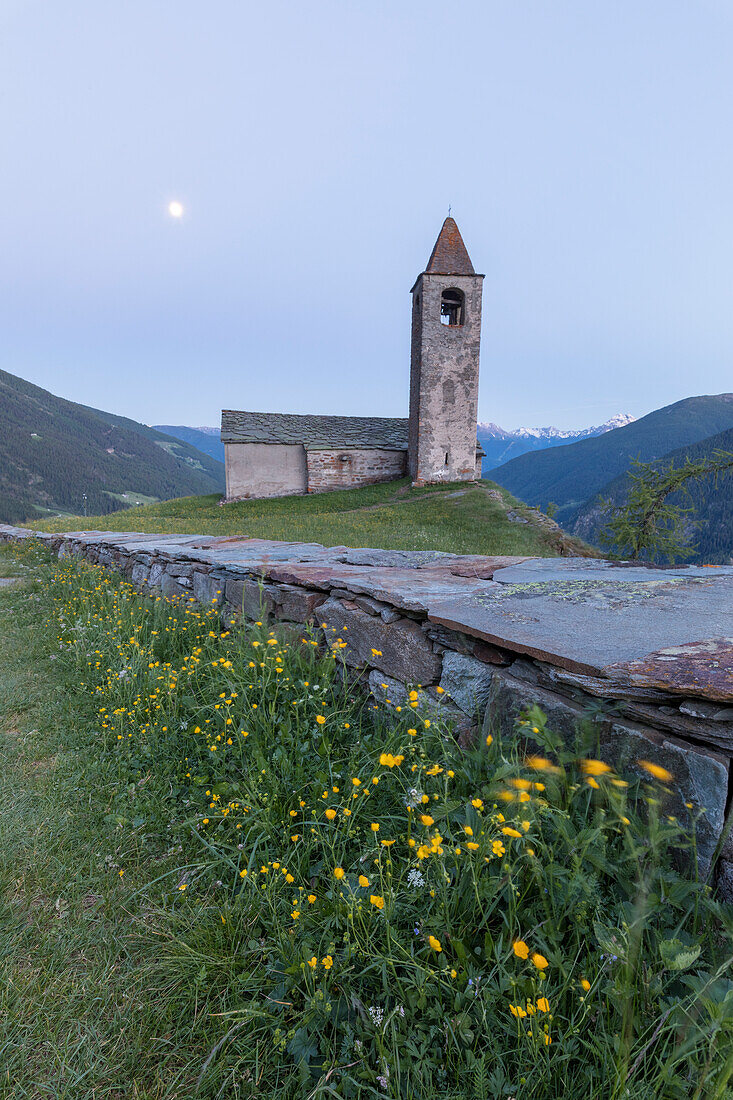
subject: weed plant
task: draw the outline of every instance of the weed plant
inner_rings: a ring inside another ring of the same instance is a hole
[[[571,747],[559,742],[537,709],[525,714],[514,740],[484,732],[473,749],[460,749],[449,728],[422,714],[417,692],[389,718],[352,683],[340,658],[344,639],[241,623],[190,603],[140,595],[124,581],[83,562],[49,565],[43,598],[50,610],[47,625],[82,707],[92,698],[97,715],[88,747],[116,780],[106,813],[110,829],[122,832],[158,831],[181,852],[174,865],[133,883],[116,867],[121,890],[145,896],[145,915],[137,934],[157,945],[145,965],[144,997],[161,1012],[153,1058],[171,1062],[172,1096],[309,1098],[363,1097],[546,1100],[561,1098],[731,1098],[733,1073],[733,918],[703,883],[677,869],[680,855],[694,865],[696,806],[684,823],[664,813],[669,774],[649,760],[646,783],[628,782],[600,761],[588,731]],[[185,1072],[175,1063],[175,1037],[188,1027],[191,1055]]]

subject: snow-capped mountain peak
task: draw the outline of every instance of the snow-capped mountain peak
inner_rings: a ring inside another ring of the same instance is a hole
[[[522,427],[508,431],[493,423],[478,423],[478,435],[486,453],[483,467],[485,472],[529,450],[545,449],[600,435],[633,422],[635,418],[629,414],[617,414],[601,425],[579,430],[564,430],[551,426],[538,428]]]

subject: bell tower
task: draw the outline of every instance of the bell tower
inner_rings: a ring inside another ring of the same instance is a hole
[[[412,325],[409,427],[409,473],[415,486],[432,483],[473,480],[477,477],[477,417],[482,291],[483,274],[476,274],[454,218],[447,217],[442,227],[425,270],[417,279],[412,289]]]

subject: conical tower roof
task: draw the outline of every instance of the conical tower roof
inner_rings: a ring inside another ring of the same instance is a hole
[[[451,217],[446,217],[433,249],[426,268],[426,273],[431,273],[449,275],[474,275],[475,271],[455,220]]]

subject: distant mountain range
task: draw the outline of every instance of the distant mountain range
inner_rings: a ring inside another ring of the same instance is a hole
[[[224,465],[184,441],[129,419],[64,400],[16,376],[0,370],[0,522],[18,522],[52,512],[84,513],[103,514],[140,502],[222,491],[224,484]]]
[[[176,425],[154,425],[156,430],[167,434],[187,443],[220,462],[224,463],[225,452],[224,447],[220,440],[220,427],[192,427]]]
[[[482,466],[484,476],[491,470],[525,453],[551,448],[582,439],[598,436],[617,428],[626,426],[635,420],[628,414],[618,414],[601,425],[579,430],[561,430],[553,427],[535,428],[521,427],[512,431],[506,430],[493,423],[478,423],[478,437],[486,453]]]
[[[683,462],[686,454],[698,458],[717,449],[732,450],[730,433],[733,428],[733,393],[689,398],[669,405],[631,423],[601,435],[518,457],[492,471],[492,478],[527,503],[545,509],[550,502],[557,505],[556,519],[567,530],[594,541],[603,523],[597,498],[622,499],[627,482],[626,475],[634,459],[666,465],[671,461]],[[700,525],[696,539],[698,546],[697,560],[727,561],[733,557],[733,478],[722,478],[716,487],[703,483],[692,488],[692,498]]]

